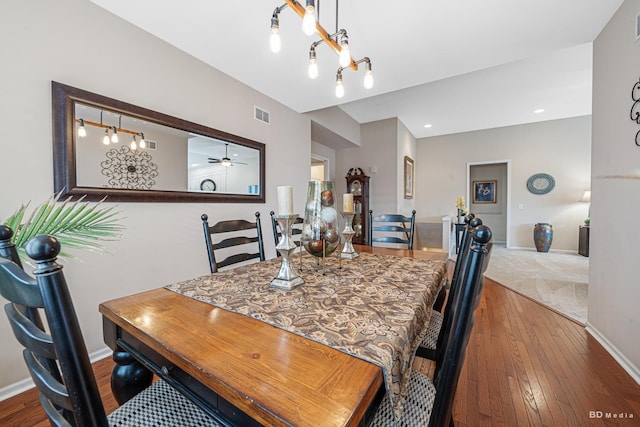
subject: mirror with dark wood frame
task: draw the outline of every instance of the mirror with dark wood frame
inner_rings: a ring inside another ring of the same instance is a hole
[[[86,195],[88,200],[98,200],[107,195],[109,201],[265,203],[265,144],[258,142],[56,82],[52,82],[53,124],[54,191],[66,195]]]

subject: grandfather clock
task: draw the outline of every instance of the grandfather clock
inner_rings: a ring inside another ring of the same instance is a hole
[[[357,167],[349,169],[346,177],[347,187],[347,191],[353,194],[355,215],[353,221],[352,226],[355,232],[352,241],[355,244],[367,245],[367,240],[369,208],[369,181],[370,177],[365,175],[361,168]]]

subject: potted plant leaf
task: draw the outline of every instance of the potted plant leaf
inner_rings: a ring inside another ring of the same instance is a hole
[[[121,237],[125,227],[119,224],[120,212],[114,207],[105,207],[101,205],[106,197],[95,203],[83,202],[84,196],[75,201],[70,197],[60,202],[60,193],[56,193],[48,200],[39,205],[30,215],[26,216],[29,203],[22,206],[3,223],[14,231],[12,240],[21,256],[24,257],[24,249],[27,242],[30,238],[40,234],[48,234],[58,238],[63,249],[78,249],[104,253],[108,250],[101,242],[108,240],[115,240]],[[71,259],[78,258],[67,252],[60,252],[60,257]]]

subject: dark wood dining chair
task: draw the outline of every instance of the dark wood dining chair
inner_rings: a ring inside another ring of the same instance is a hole
[[[372,209],[369,212],[369,223],[368,246],[373,246],[373,242],[384,243],[406,244],[408,249],[412,250],[413,248],[415,225],[415,217],[416,211],[412,210],[412,215],[409,217],[399,214],[385,214],[374,216]],[[401,234],[392,235],[389,233],[399,233]]]
[[[26,253],[36,263],[35,278],[27,274],[14,261],[0,257],[0,294],[9,301],[4,307],[14,334],[19,343],[24,346],[23,355],[30,374],[40,393],[40,402],[52,425],[85,427],[108,426],[149,426],[170,425],[193,426],[219,426],[217,422],[210,418],[195,405],[162,380],[143,390],[107,416],[101,399],[66,281],[61,266],[56,261],[61,248],[58,240],[49,235],[38,235],[27,242]],[[41,311],[46,319],[47,329],[31,320],[24,312],[25,307],[30,310]]]
[[[432,311],[427,330],[416,352],[417,356],[436,361],[439,361],[438,351],[442,352],[445,334],[449,327],[451,320],[451,307],[456,298],[456,294],[462,277],[461,273],[465,265],[465,258],[469,255],[472,240],[469,232],[483,224],[481,218],[476,218],[473,214],[469,214],[465,218],[464,222],[465,226],[462,233],[460,249],[458,253],[444,308],[441,312],[434,309]]]
[[[260,212],[255,212],[255,222],[250,222],[244,219],[219,221],[212,226],[209,226],[207,214],[202,214],[201,218],[203,225],[204,234],[211,272],[215,273],[221,268],[242,262],[257,259],[261,261],[265,261],[264,248],[260,217]],[[227,256],[218,262],[216,258],[216,251]],[[238,252],[228,255],[229,252],[223,250],[227,248],[233,248],[238,250]],[[254,244],[257,245],[256,252],[249,252]],[[214,238],[221,239],[214,242]]]
[[[491,230],[483,224],[471,231],[472,244],[461,274],[460,288],[456,297],[459,301],[452,306],[452,314],[451,331],[445,343],[443,361],[440,367],[436,367],[436,371],[433,379],[418,371],[411,371],[407,396],[400,420],[396,420],[389,399],[385,395],[369,426],[373,427],[412,426],[446,427],[453,426],[452,411],[456,388],[465,358],[467,346],[475,318],[475,310],[478,304],[484,283],[483,276],[484,259],[487,255],[486,245],[491,240]]]
[[[302,243],[301,243],[300,239],[302,232],[302,225],[305,220],[301,217],[297,217],[292,226],[292,238],[296,246],[300,247]],[[280,227],[275,217],[275,211],[270,211],[271,222],[275,245],[277,246],[280,240],[281,234]],[[279,252],[277,252],[277,257],[281,256]]]

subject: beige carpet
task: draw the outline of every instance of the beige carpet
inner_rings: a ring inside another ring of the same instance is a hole
[[[544,253],[539,253],[534,250],[511,250],[505,249],[504,245],[494,245],[489,266],[486,272],[487,277],[513,290],[531,298],[583,324],[586,322],[587,310],[588,274],[589,258],[576,254],[552,252]]]

